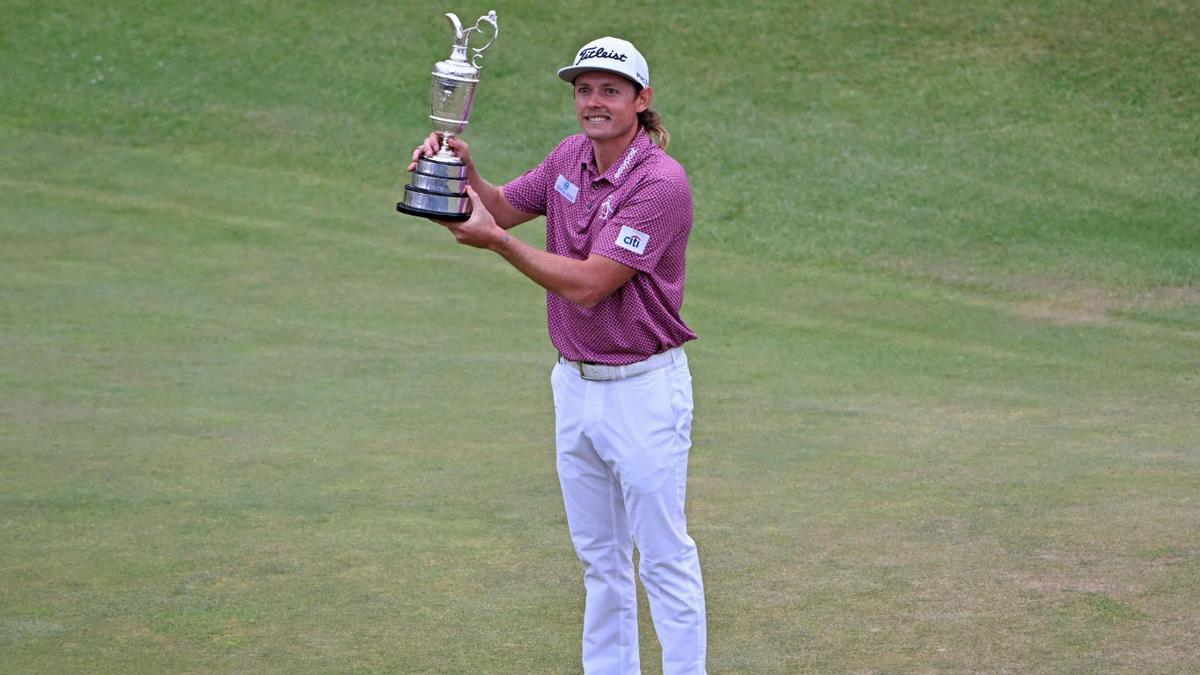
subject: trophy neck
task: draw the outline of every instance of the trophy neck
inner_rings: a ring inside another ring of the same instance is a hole
[[[430,158],[433,161],[446,164],[462,165],[462,160],[450,149],[449,140],[455,135],[450,133],[445,133],[443,139],[442,145],[438,153]]]

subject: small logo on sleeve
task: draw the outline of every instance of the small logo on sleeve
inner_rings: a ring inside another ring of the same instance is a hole
[[[614,210],[612,204],[612,195],[610,195],[600,204],[600,209],[599,216],[601,220],[606,220],[613,214]]]
[[[615,244],[619,247],[630,251],[638,255],[643,255],[651,235],[646,234],[628,226],[623,226],[618,234]]]
[[[560,174],[557,179],[555,185],[555,189],[565,198],[572,203],[576,202],[578,196],[579,188],[573,184],[564,176]]]

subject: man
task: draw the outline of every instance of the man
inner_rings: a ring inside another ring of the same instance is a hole
[[[585,673],[640,673],[632,552],[635,543],[666,673],[705,673],[706,621],[702,581],[696,546],[685,530],[684,499],[692,415],[691,379],[682,344],[696,337],[678,315],[683,298],[686,247],[692,223],[691,189],[683,168],[651,140],[652,132],[665,147],[669,136],[650,106],[653,95],[646,60],[630,42],[606,36],[581,47],[573,64],[557,71],[562,79],[573,84],[576,114],[583,132],[565,139],[540,165],[500,188],[482,179],[465,144],[455,137],[448,143],[467,165],[473,213],[465,223],[442,222],[461,243],[494,251],[547,291],[548,332],[560,355],[551,377],[556,417],[557,465],[571,538],[583,567],[586,595],[582,656]],[[547,216],[546,251],[531,247],[505,231],[538,215]],[[438,152],[441,141],[436,133],[413,152],[413,159]]]

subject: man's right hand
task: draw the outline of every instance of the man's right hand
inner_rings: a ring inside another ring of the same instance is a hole
[[[432,132],[421,145],[414,149],[411,162],[407,170],[411,172],[416,168],[417,161],[420,157],[437,155],[442,146],[442,132]],[[456,136],[451,136],[449,143],[450,149],[459,157],[469,169],[472,165],[468,144]]]

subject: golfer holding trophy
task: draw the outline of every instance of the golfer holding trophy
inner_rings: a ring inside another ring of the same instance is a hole
[[[499,188],[483,179],[460,132],[463,126],[439,127],[412,155],[413,186],[423,193],[448,152],[461,162],[469,206],[461,209],[447,197],[436,205],[454,214],[429,216],[451,232],[460,243],[494,252],[546,290],[549,335],[559,354],[550,376],[555,410],[556,462],[571,539],[582,565],[586,597],[583,621],[582,666],[586,673],[640,673],[633,549],[636,545],[655,630],[661,644],[664,674],[706,672],[706,612],[697,547],[687,532],[684,504],[693,410],[691,376],[682,345],[696,337],[679,315],[684,293],[686,248],[693,221],[692,194],[684,168],[664,151],[670,136],[651,106],[649,65],[632,43],[607,36],[584,45],[557,75],[572,86],[576,118],[583,132],[566,138],[535,167]],[[506,231],[539,215],[546,217],[546,250],[534,248]],[[424,216],[433,209],[419,198],[400,210]]]

